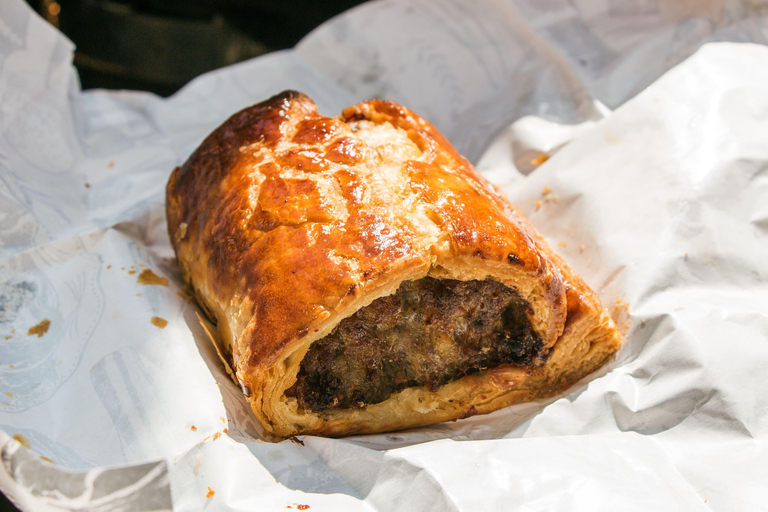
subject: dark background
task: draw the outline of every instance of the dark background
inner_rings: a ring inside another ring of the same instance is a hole
[[[83,89],[97,88],[145,90],[167,97],[199,74],[273,51],[292,47],[311,30],[330,18],[362,2],[362,0],[43,0],[26,0],[41,16],[57,27],[76,45],[74,64],[78,71]],[[0,511],[16,511],[1,492]]]
[[[357,0],[25,0],[42,16],[63,32],[76,46],[74,62],[80,76],[83,89],[98,88],[145,90],[168,96],[199,74],[276,50],[292,47],[311,30],[330,18],[362,2]]]

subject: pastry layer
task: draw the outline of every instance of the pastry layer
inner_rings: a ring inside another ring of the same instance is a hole
[[[556,395],[605,363],[620,345],[620,336],[611,318],[585,283],[556,255],[528,220],[481,178],[432,125],[408,109],[390,101],[372,100],[345,109],[339,117],[320,116],[312,100],[300,93],[288,91],[235,114],[210,135],[180,168],[173,171],[167,187],[168,230],[183,276],[217,329],[221,347],[268,438],[278,439],[300,434],[336,436],[404,429],[492,411],[512,403]]]

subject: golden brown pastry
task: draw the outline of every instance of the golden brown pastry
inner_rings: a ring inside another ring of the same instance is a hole
[[[551,249],[523,215],[500,197],[430,124],[406,108],[389,101],[371,100],[346,109],[338,118],[320,116],[312,99],[290,90],[236,114],[213,132],[181,167],[174,170],[167,187],[168,229],[183,275],[203,308],[216,324],[222,349],[267,436],[283,438],[299,434],[334,436],[391,431],[486,413],[517,402],[555,396],[605,363],[621,344],[619,332],[593,292]]]

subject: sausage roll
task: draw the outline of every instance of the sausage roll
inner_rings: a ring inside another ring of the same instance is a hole
[[[267,436],[276,440],[300,434],[335,436],[401,430],[486,413],[517,402],[555,396],[606,363],[622,342],[616,326],[593,292],[551,249],[526,218],[488,185],[432,125],[408,109],[390,101],[372,100],[347,108],[339,117],[320,116],[311,98],[289,90],[233,115],[207,138],[182,166],[173,171],[167,187],[168,231],[184,277],[202,308],[216,325],[220,346]]]

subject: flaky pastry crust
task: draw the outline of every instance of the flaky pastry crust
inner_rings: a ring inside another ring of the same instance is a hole
[[[181,168],[174,169],[167,187],[168,230],[184,277],[208,316],[216,323],[221,347],[267,436],[277,439],[303,434],[334,436],[391,431],[486,413],[517,402],[555,396],[604,364],[620,346],[620,334],[594,293],[554,252],[520,212],[499,196],[428,122],[393,101],[372,100],[347,108],[335,119],[319,115],[311,98],[289,90],[234,115],[208,137]],[[302,359],[313,342],[329,334],[340,322],[376,299],[394,293],[403,281],[428,277],[466,281],[492,278],[515,290],[528,304],[532,328],[539,334],[549,357],[544,365],[525,367],[506,364],[454,380],[434,389],[427,386],[407,388],[374,405],[317,412],[303,409],[285,393],[296,381]]]

